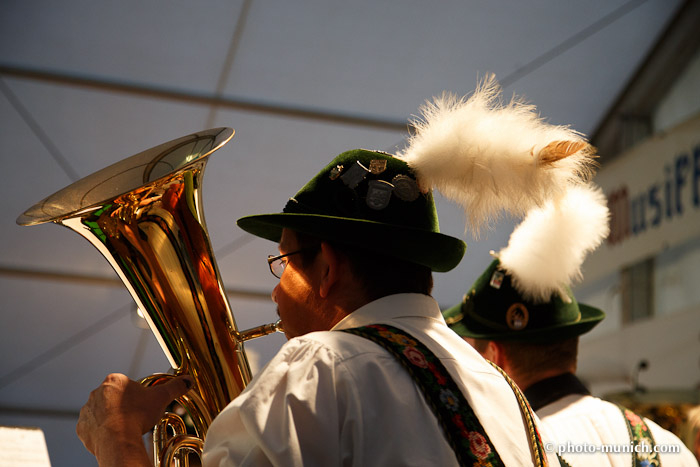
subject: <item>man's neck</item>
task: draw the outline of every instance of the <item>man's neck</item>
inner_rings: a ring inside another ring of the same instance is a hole
[[[564,374],[570,373],[574,374],[574,371],[563,369],[544,369],[535,373],[530,373],[520,374],[514,371],[511,376],[518,386],[524,391],[528,389],[531,386],[541,381]]]

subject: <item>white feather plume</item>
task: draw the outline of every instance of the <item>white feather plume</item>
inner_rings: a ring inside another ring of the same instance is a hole
[[[561,199],[548,201],[543,207],[531,210],[511,235],[508,246],[497,254],[501,265],[511,277],[513,285],[523,297],[536,303],[548,302],[554,293],[560,293],[562,297],[568,296],[562,286],[570,286],[575,281],[581,279],[581,266],[587,254],[597,248],[607,236],[609,232],[609,212],[604,194],[601,189],[591,184],[570,187]]]
[[[412,122],[416,131],[409,139],[407,147],[397,155],[415,170],[421,186],[425,189],[435,188],[445,196],[461,204],[475,236],[481,226],[498,218],[503,211],[522,216],[533,206],[541,206],[547,199],[561,195],[567,186],[589,178],[594,158],[593,149],[579,133],[564,126],[557,126],[546,123],[537,115],[535,107],[514,99],[508,105],[501,102],[501,89],[493,75],[483,81],[470,98],[460,98],[446,93],[421,107],[422,119]]]

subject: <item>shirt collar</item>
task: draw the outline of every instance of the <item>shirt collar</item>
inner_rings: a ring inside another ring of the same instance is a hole
[[[371,302],[355,310],[335,325],[331,330],[347,329],[381,322],[385,322],[404,317],[418,317],[438,320],[444,322],[438,303],[431,297],[423,294],[411,293],[404,293],[386,296]]]
[[[590,393],[580,380],[573,373],[565,373],[549,378],[545,379],[533,384],[525,390],[523,392],[531,407],[535,411],[566,396],[573,394],[590,395]]]

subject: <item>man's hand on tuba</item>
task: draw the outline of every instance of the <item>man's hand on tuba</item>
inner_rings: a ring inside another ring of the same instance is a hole
[[[109,374],[99,387],[92,391],[87,402],[81,410],[76,430],[79,437],[87,449],[96,456],[100,466],[123,465],[135,466],[152,465],[142,440],[142,435],[147,432],[158,422],[169,403],[189,390],[193,382],[190,376],[181,376],[155,386],[146,387],[122,374]]]

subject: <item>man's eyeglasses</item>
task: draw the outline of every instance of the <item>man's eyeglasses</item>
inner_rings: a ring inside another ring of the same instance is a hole
[[[287,265],[288,261],[288,256],[300,253],[304,251],[312,249],[313,248],[303,248],[296,251],[281,255],[273,256],[275,255],[269,255],[267,259],[271,273],[277,278],[281,278],[282,275]]]

